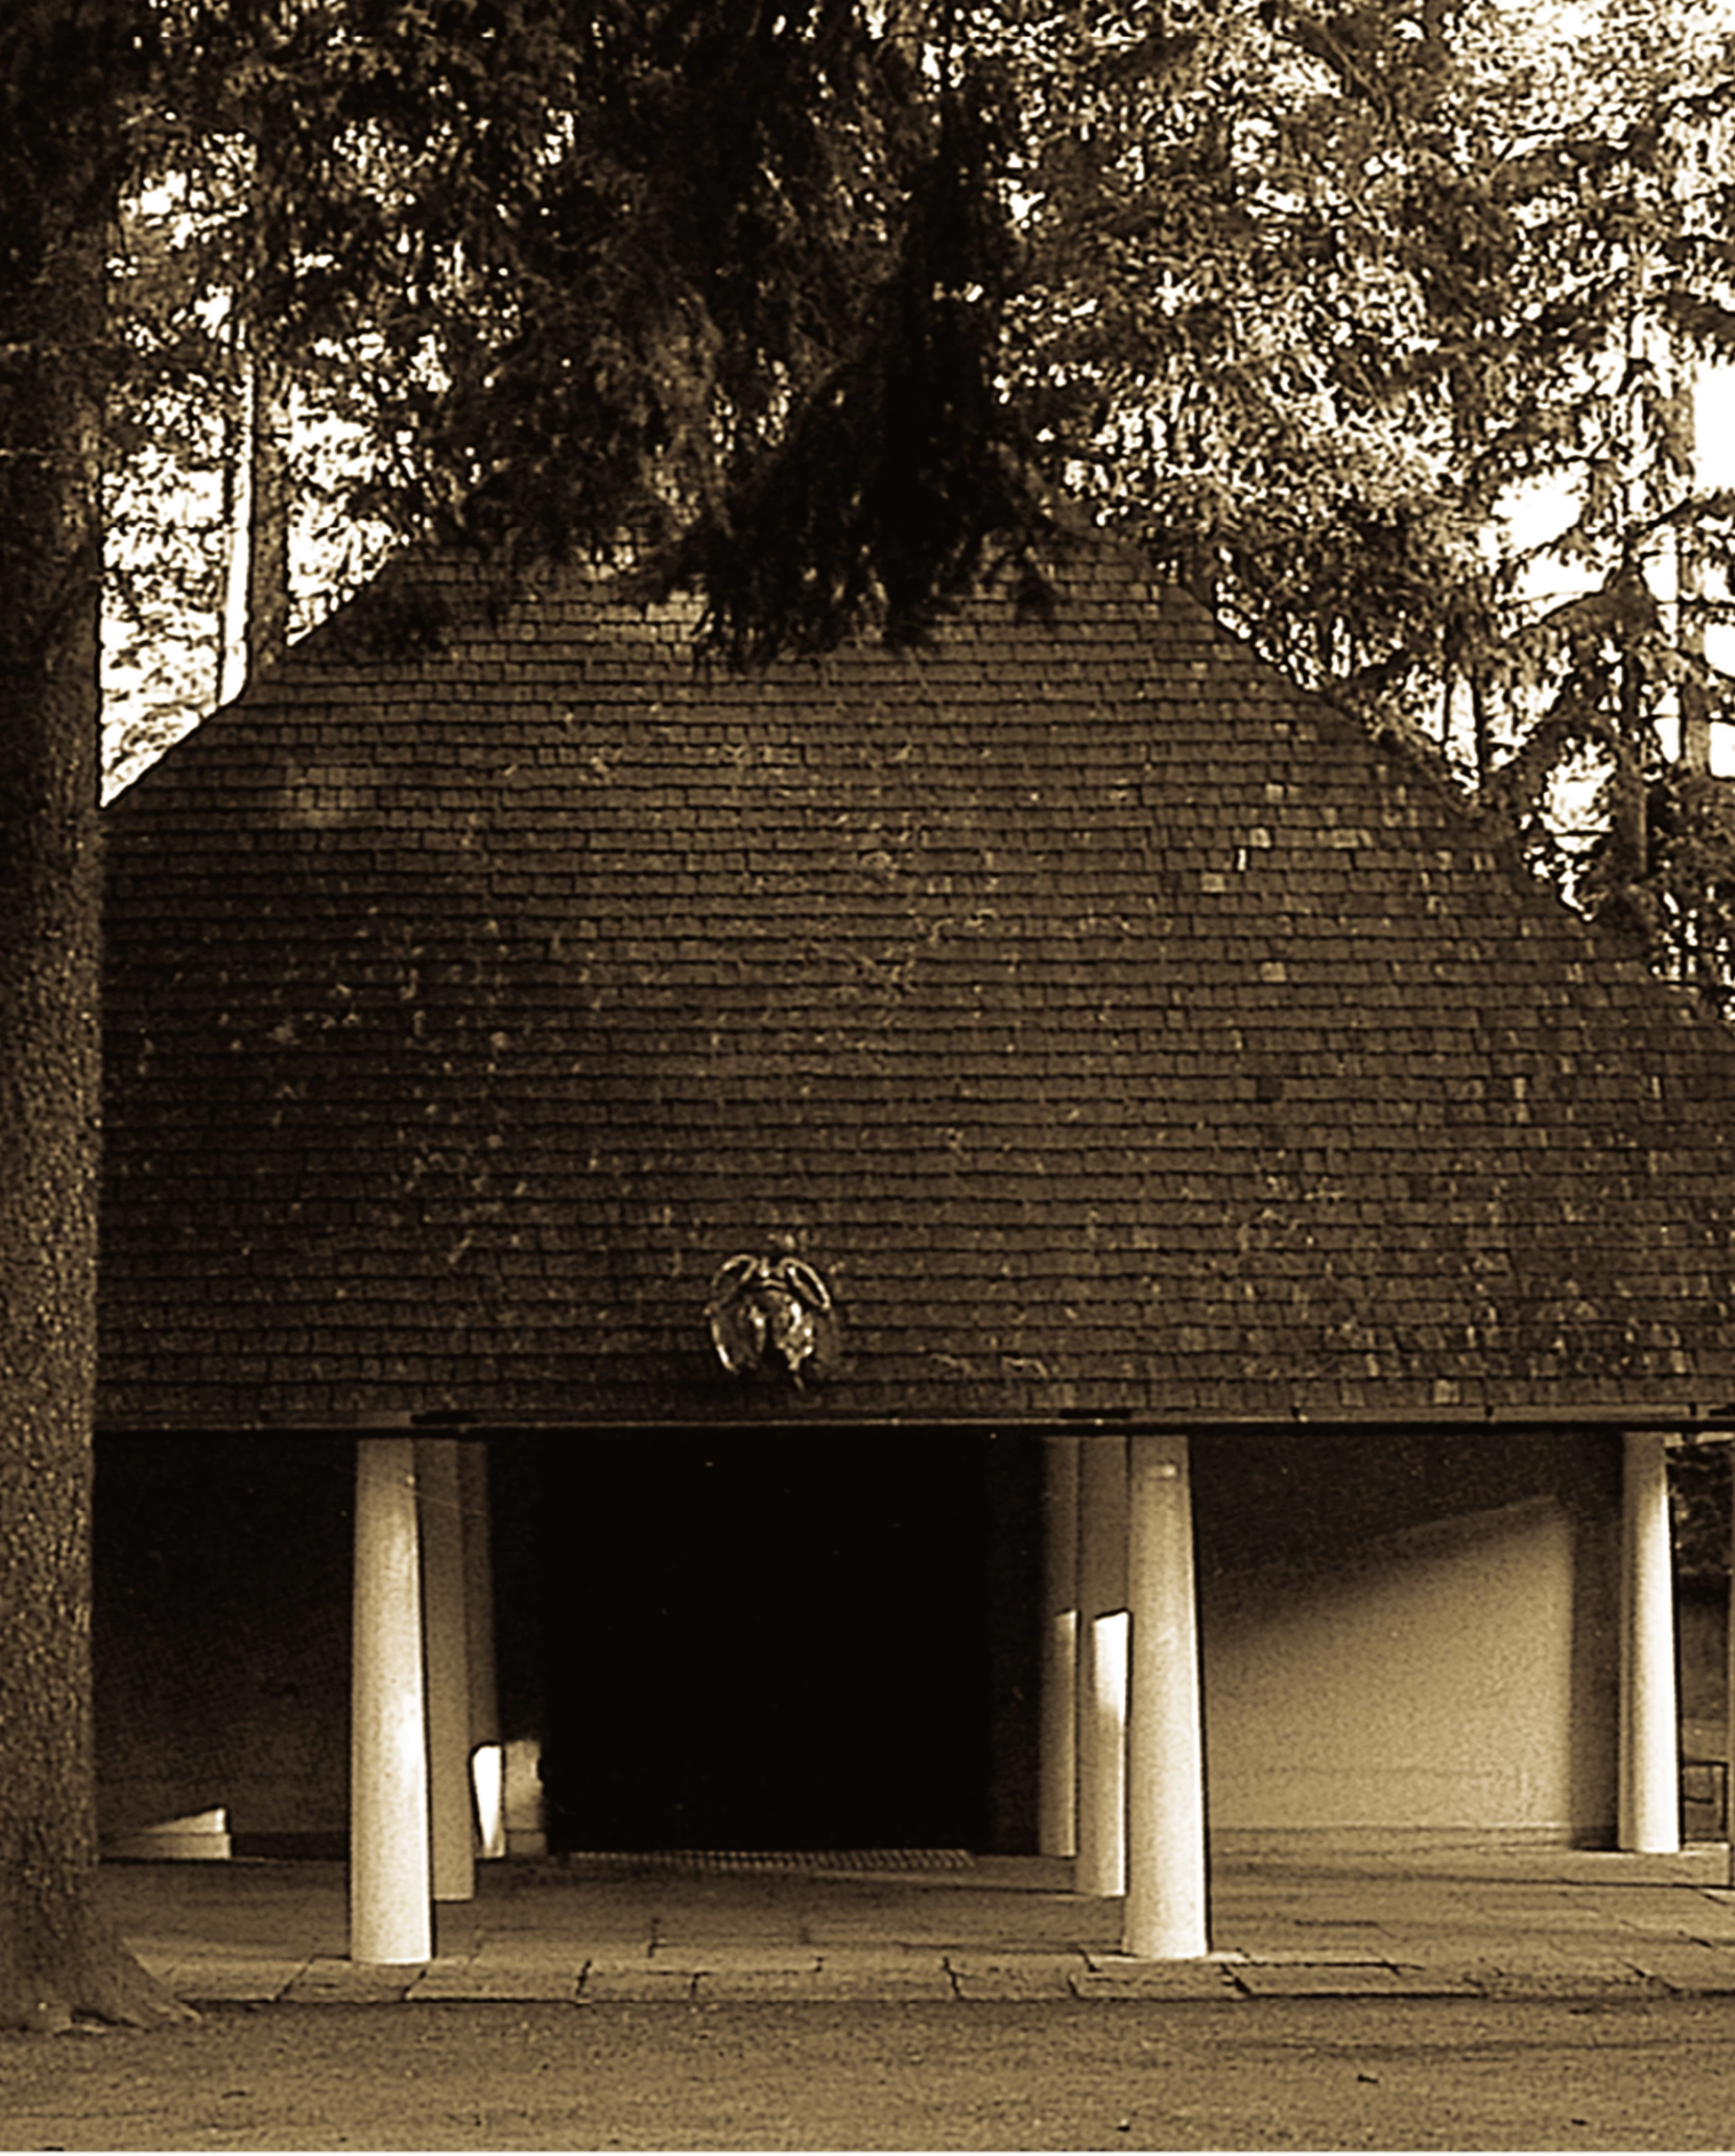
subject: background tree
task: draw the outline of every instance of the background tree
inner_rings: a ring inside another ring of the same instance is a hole
[[[409,536],[470,542],[497,567],[613,548],[628,529],[648,571],[705,581],[712,642],[741,655],[871,626],[916,634],[938,595],[968,578],[991,533],[1027,535],[1041,523],[1004,450],[1015,417],[995,388],[1000,307],[1015,261],[1006,193],[993,173],[1010,141],[1009,77],[961,10],[819,0],[791,10],[740,0],[620,9],[459,0],[417,11],[418,36],[383,59],[377,44],[402,8],[348,0],[341,6],[232,6],[234,53],[220,110],[166,115],[131,201],[121,295],[137,359],[116,439],[115,639],[132,660],[218,608],[208,542],[189,584],[184,553],[129,546],[131,457],[161,492],[164,444],[215,514],[244,426],[238,350],[271,373],[301,418],[288,488],[305,540],[308,510],[323,513],[318,593],[297,593],[296,626],[357,584],[391,542]],[[340,518],[316,475],[335,440],[352,451]],[[341,528],[363,543],[340,564],[330,544]]]
[[[124,200],[109,263],[110,316],[125,354],[107,404],[105,758],[111,786],[126,780],[357,588],[390,550],[391,533],[352,508],[352,497],[374,470],[372,418],[383,387],[368,370],[366,348],[306,352],[291,373],[273,324],[260,320],[250,248],[250,210],[259,187],[253,146],[218,133],[175,146],[172,162]]]
[[[172,275],[146,268],[125,290],[135,336],[172,365],[132,419],[160,474],[164,442],[260,443],[244,394],[265,367],[307,423],[288,485],[305,560],[316,514],[327,548],[297,596],[296,627],[352,588],[403,533],[468,537],[506,563],[610,544],[630,525],[643,560],[706,586],[712,643],[744,658],[870,624],[916,635],[992,540],[1024,551],[1044,528],[1030,475],[1147,547],[1290,673],[1436,750],[1465,789],[1514,825],[1539,870],[1713,1000],[1724,996],[1735,865],[1726,797],[1703,752],[1727,696],[1705,634],[1728,615],[1729,501],[1695,489],[1686,386],[1697,359],[1728,346],[1730,38],[1710,7],[1597,0],[1546,22],[1501,0],[1196,0],[1045,11],[1018,0],[968,8],[778,11],[747,3],[589,12],[449,0],[389,65],[370,46],[393,10],[351,3],[246,8],[216,119],[161,126],[156,190],[176,231]],[[161,654],[164,619],[218,608],[209,547],[198,598],[178,578],[130,643]],[[1563,505],[1558,529],[1537,544],[1512,512],[1543,496]],[[1558,803],[1597,784],[1587,835],[1562,837]],[[318,119],[267,139],[286,81]],[[315,483],[338,440],[356,449],[346,487]]]

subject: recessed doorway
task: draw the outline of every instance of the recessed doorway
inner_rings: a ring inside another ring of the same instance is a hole
[[[545,1683],[542,1770],[553,1850],[983,1847],[988,1822],[993,1669],[988,1440],[973,1435],[780,1430],[583,1435],[547,1440],[541,1477]]]

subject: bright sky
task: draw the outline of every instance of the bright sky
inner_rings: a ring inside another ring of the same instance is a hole
[[[1735,367],[1722,365],[1702,368],[1699,382],[1697,411],[1697,434],[1701,483],[1708,487],[1735,487]]]
[[[1735,367],[1704,367],[1700,377],[1697,408],[1698,475],[1702,487],[1735,489]],[[1735,628],[1712,629],[1706,639],[1707,655],[1723,670],[1735,674]],[[1722,775],[1735,774],[1735,727],[1719,726],[1713,729],[1712,767]]]

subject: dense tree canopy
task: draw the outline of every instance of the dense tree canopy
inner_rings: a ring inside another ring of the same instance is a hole
[[[375,542],[429,534],[477,543],[499,565],[613,547],[629,531],[646,562],[706,578],[716,643],[740,653],[828,639],[871,619],[900,636],[918,632],[936,594],[969,577],[988,534],[1028,530],[1033,511],[1001,451],[1010,410],[996,388],[999,304],[1015,268],[1003,178],[1009,148],[1006,68],[937,9],[862,8],[853,0],[582,7],[547,0],[445,0],[409,14],[398,0],[231,4],[185,15],[171,79],[186,88],[152,122],[122,233],[116,288],[135,364],[116,410],[117,585],[137,658],[156,620],[215,606],[216,549],[198,547],[184,567],[205,589],[191,601],[182,576],[141,578],[127,526],[150,521],[175,455],[190,480],[225,462],[249,357],[266,361],[302,414],[297,481],[316,501],[318,463],[339,428],[352,466],[342,512]]]

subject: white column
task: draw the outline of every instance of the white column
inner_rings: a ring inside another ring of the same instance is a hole
[[[1679,1772],[1673,1579],[1666,1448],[1661,1435],[1628,1433],[1624,1441],[1621,1595],[1619,1845],[1623,1850],[1651,1853],[1675,1852],[1679,1845]]]
[[[426,1671],[432,1892],[435,1902],[470,1900],[474,1896],[475,1830],[470,1768],[470,1696],[468,1666],[461,1486],[456,1438],[418,1439],[417,1461],[423,1558],[423,1609]]]
[[[1732,1528],[1729,1551],[1729,1593],[1727,1608],[1725,1640],[1726,1662],[1726,1712],[1724,1804],[1724,1825],[1727,1847],[1727,1886],[1735,1889],[1735,1507],[1732,1507]]]
[[[1043,1855],[1070,1858],[1076,1851],[1076,1671],[1078,1645],[1078,1503],[1080,1438],[1064,1435],[1044,1438],[1044,1619],[1039,1799],[1039,1848]]]
[[[1132,1956],[1168,1959],[1199,1958],[1208,1952],[1207,1830],[1188,1438],[1139,1434],[1130,1439],[1127,1594],[1132,1633],[1127,1751],[1127,1875],[1124,1950]]]
[[[1081,1893],[1112,1897],[1125,1892],[1125,1743],[1127,1677],[1127,1449],[1125,1438],[1091,1436],[1081,1441],[1079,1491],[1079,1643],[1076,1734],[1077,1783],[1075,1890]]]
[[[470,1691],[469,1734],[471,1783],[475,1804],[478,1855],[493,1860],[506,1854],[504,1815],[504,1758],[499,1717],[487,1445],[474,1438],[459,1442],[459,1466],[463,1515],[464,1571]]]
[[[357,1443],[352,1652],[350,1953],[357,1963],[400,1964],[428,1961],[433,1953],[419,1548],[413,1438],[362,1436]]]

